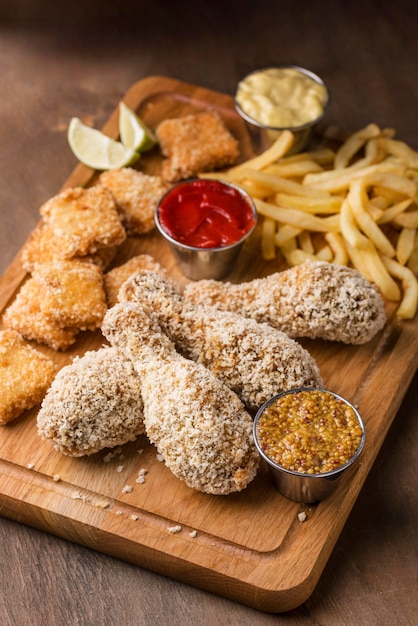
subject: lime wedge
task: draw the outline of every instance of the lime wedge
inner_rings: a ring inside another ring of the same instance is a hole
[[[127,148],[121,143],[112,139],[101,132],[82,123],[79,118],[73,117],[70,122],[67,136],[69,144],[73,152],[79,161],[88,166],[95,169],[102,170],[116,169],[122,167],[130,165],[139,158],[139,154],[134,150]]]
[[[155,146],[157,142],[153,132],[124,102],[120,102],[119,107],[119,128],[121,141],[125,147],[140,152],[145,152]]]

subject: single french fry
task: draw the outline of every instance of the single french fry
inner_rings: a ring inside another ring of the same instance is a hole
[[[343,200],[341,197],[334,196],[314,197],[292,195],[280,192],[275,194],[275,202],[278,206],[282,206],[288,208],[293,208],[315,214],[332,214],[337,213],[340,211]]]
[[[402,299],[396,312],[397,316],[403,319],[412,319],[415,315],[418,304],[418,282],[416,277],[410,269],[400,264],[394,260],[383,255],[382,258],[382,262],[390,274],[401,281],[403,293]]]
[[[312,255],[316,252],[315,251],[310,232],[306,230],[303,230],[298,237],[298,241],[301,249],[305,252]]]
[[[288,224],[279,224],[278,230],[274,237],[274,241],[276,246],[281,247],[283,246],[291,240],[293,240],[298,236],[299,236],[302,231],[302,229],[292,226]]]
[[[408,268],[411,269],[416,276],[418,276],[418,231],[416,231],[414,243],[414,247],[412,253],[409,258],[407,264]]]
[[[236,176],[243,168],[256,170],[260,170],[273,163],[285,155],[294,143],[294,137],[293,133],[287,130],[283,130],[273,144],[270,147],[260,154],[240,164],[229,169],[227,173],[229,177],[227,178]]]
[[[380,146],[388,153],[401,159],[409,167],[417,169],[418,167],[418,153],[412,149],[405,143],[399,140],[388,138],[380,137],[379,142]]]
[[[322,198],[330,196],[325,192],[307,187],[297,182],[270,174],[264,171],[258,171],[247,168],[243,168],[236,172],[233,178],[229,179],[241,184],[241,181],[248,180],[264,186],[269,187],[272,193],[277,192],[287,193],[291,195],[295,195],[311,197],[318,197]]]
[[[343,238],[353,247],[360,250],[364,250],[368,248],[369,244],[369,240],[359,229],[351,208],[351,207],[347,197],[342,204],[340,215],[340,228]]]
[[[403,228],[400,232],[398,238],[396,246],[396,257],[398,261],[401,265],[405,265],[410,257],[412,253],[414,248],[415,238],[417,230],[416,228]]]
[[[276,254],[274,238],[276,230],[276,221],[270,218],[265,218],[262,225],[261,246],[262,251],[262,255],[265,260],[270,260],[275,258]]]
[[[395,249],[391,243],[367,211],[366,207],[368,202],[368,198],[366,193],[364,181],[360,179],[352,181],[348,195],[348,201],[354,216],[362,231],[371,239],[378,250],[390,257],[395,256]]]
[[[397,225],[406,228],[418,228],[418,211],[410,211],[401,213],[394,218],[392,222]]]
[[[391,206],[384,211],[382,215],[378,218],[377,222],[379,225],[386,224],[391,222],[399,215],[406,211],[411,204],[412,200],[410,198]]]
[[[355,154],[361,149],[368,140],[381,134],[380,128],[375,124],[369,124],[364,128],[352,133],[337,151],[334,160],[334,169],[340,169],[346,167]]]
[[[324,236],[333,254],[333,261],[331,262],[341,265],[347,265],[349,260],[346,248],[343,237],[340,233],[332,232],[328,232]]]
[[[323,168],[317,163],[311,159],[302,160],[289,163],[284,160],[264,168],[264,172],[285,178],[301,178],[309,173],[316,172],[322,172]]]
[[[380,163],[361,168],[357,167],[356,164],[339,170],[328,170],[318,173],[307,174],[303,180],[303,185],[312,186],[319,190],[335,193],[345,192],[349,187],[352,180],[358,178],[377,173],[392,173],[401,176],[404,172],[404,168],[386,160]]]
[[[384,297],[391,301],[399,301],[401,298],[401,293],[397,284],[390,275],[383,262],[381,256],[370,241],[367,250],[360,250],[352,246],[346,241],[347,252],[354,267],[368,280],[376,285],[379,289]]]
[[[279,207],[255,198],[254,200],[256,207],[258,213],[266,217],[304,229],[316,232],[326,232],[331,231],[338,232],[340,228],[340,219],[339,215],[332,215],[328,217],[321,218],[301,211]]]

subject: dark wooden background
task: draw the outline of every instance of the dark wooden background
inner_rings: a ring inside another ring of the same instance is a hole
[[[371,121],[397,129],[397,136],[418,150],[418,3],[405,1],[363,0],[359,2],[332,0],[292,1],[207,0],[191,2],[126,0],[122,2],[39,0],[0,0],[0,273],[5,270],[39,219],[38,207],[59,190],[76,163],[65,138],[69,119],[76,114],[100,128],[131,84],[148,75],[161,74],[232,94],[238,79],[248,71],[276,63],[305,65],[328,81],[334,99],[326,121],[352,132]],[[417,521],[417,380],[416,376],[313,595],[303,606],[285,615],[264,614],[5,519],[0,519],[0,626],[52,625],[156,625],[160,626],[300,624],[330,626],[411,626],[417,623]]]

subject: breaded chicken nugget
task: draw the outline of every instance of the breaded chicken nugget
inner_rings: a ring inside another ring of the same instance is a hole
[[[248,408],[257,409],[268,399],[281,391],[303,386],[323,386],[319,370],[312,356],[299,344],[284,333],[266,324],[262,324],[237,314],[197,305],[183,297],[171,283],[158,274],[147,271],[133,275],[122,287],[119,299],[135,302],[148,309],[157,320],[162,329],[174,343],[179,352],[209,368],[220,380],[237,394]]]
[[[154,213],[160,199],[169,188],[169,185],[158,176],[152,176],[130,168],[125,168],[102,172],[98,181],[104,186],[111,190],[126,230],[131,235],[141,235],[149,232],[155,228]]]
[[[58,369],[52,360],[45,355],[28,344],[19,333],[13,330],[2,330],[0,334],[0,424],[6,424],[13,420],[26,410],[41,402]]]
[[[164,179],[173,182],[195,176],[201,172],[205,172],[232,165],[237,159],[239,155],[239,144],[227,128],[220,115],[215,111],[207,110],[177,118],[167,119],[160,123],[156,130],[156,134],[163,154],[167,157],[162,164],[161,174]]]
[[[111,307],[119,301],[118,295],[121,286],[130,276],[140,271],[147,270],[155,272],[169,279],[168,273],[151,255],[143,254],[133,257],[123,264],[116,267],[104,274],[104,285],[108,306]]]
[[[225,283],[213,280],[204,280],[186,285],[184,295],[192,301],[224,310],[234,311],[260,322],[265,322],[293,337],[319,338],[351,344],[362,344],[370,341],[385,324],[386,318],[383,300],[376,287],[370,283],[357,271],[348,267],[323,262],[307,261],[301,265],[289,269],[266,277],[239,284]]]
[[[121,222],[112,193],[105,186],[97,185],[90,188],[84,189],[79,187],[67,189],[50,199],[40,208],[40,212],[46,222],[52,230],[62,257],[68,258],[93,254],[97,253],[99,249],[117,246],[125,240],[126,234]]]
[[[62,253],[57,239],[51,226],[47,224],[46,223],[34,230],[27,241],[22,250],[21,259],[23,268],[32,274],[36,265],[41,264],[48,264],[55,260],[66,258]],[[117,250],[117,246],[111,246],[99,250],[94,254],[84,256],[79,258],[84,261],[98,265],[103,271],[107,268],[116,255]]]
[[[252,418],[245,410],[237,395],[230,390],[208,369],[179,355],[168,337],[163,333],[154,319],[146,314],[138,304],[124,302],[116,305],[107,312],[103,323],[102,330],[107,339],[130,358],[141,380],[141,388],[144,405],[144,421],[147,435],[163,457],[168,468],[190,487],[208,493],[222,495],[242,490],[255,477],[259,461],[252,434]]]
[[[81,456],[90,455],[105,448],[118,446],[133,440],[144,432],[143,417],[143,406],[139,379],[129,359],[113,347],[104,347],[98,350],[86,352],[82,357],[76,357],[71,364],[62,368],[53,381],[43,401],[37,417],[37,427],[39,436],[43,439],[52,441],[54,448],[69,456]]]
[[[3,316],[3,322],[6,328],[12,329],[20,333],[24,338],[48,345],[55,350],[65,350],[74,343],[76,336],[79,331],[77,328],[63,328],[52,318],[46,315],[43,309],[43,292],[39,283],[35,278],[31,277],[21,287],[15,299],[12,303],[6,310]]]
[[[93,330],[99,327],[107,308],[103,283],[103,275],[101,270],[98,266],[74,259],[65,261],[54,261],[50,264],[36,265],[33,276],[42,290],[41,308],[46,317],[54,319],[61,328],[73,327],[83,330],[89,329]]]

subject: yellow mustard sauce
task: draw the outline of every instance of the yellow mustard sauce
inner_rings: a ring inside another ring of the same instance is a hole
[[[316,119],[322,115],[328,96],[326,87],[306,74],[294,68],[269,68],[251,73],[238,84],[236,95],[236,101],[244,113],[259,123],[276,128],[289,128],[301,126]]]

